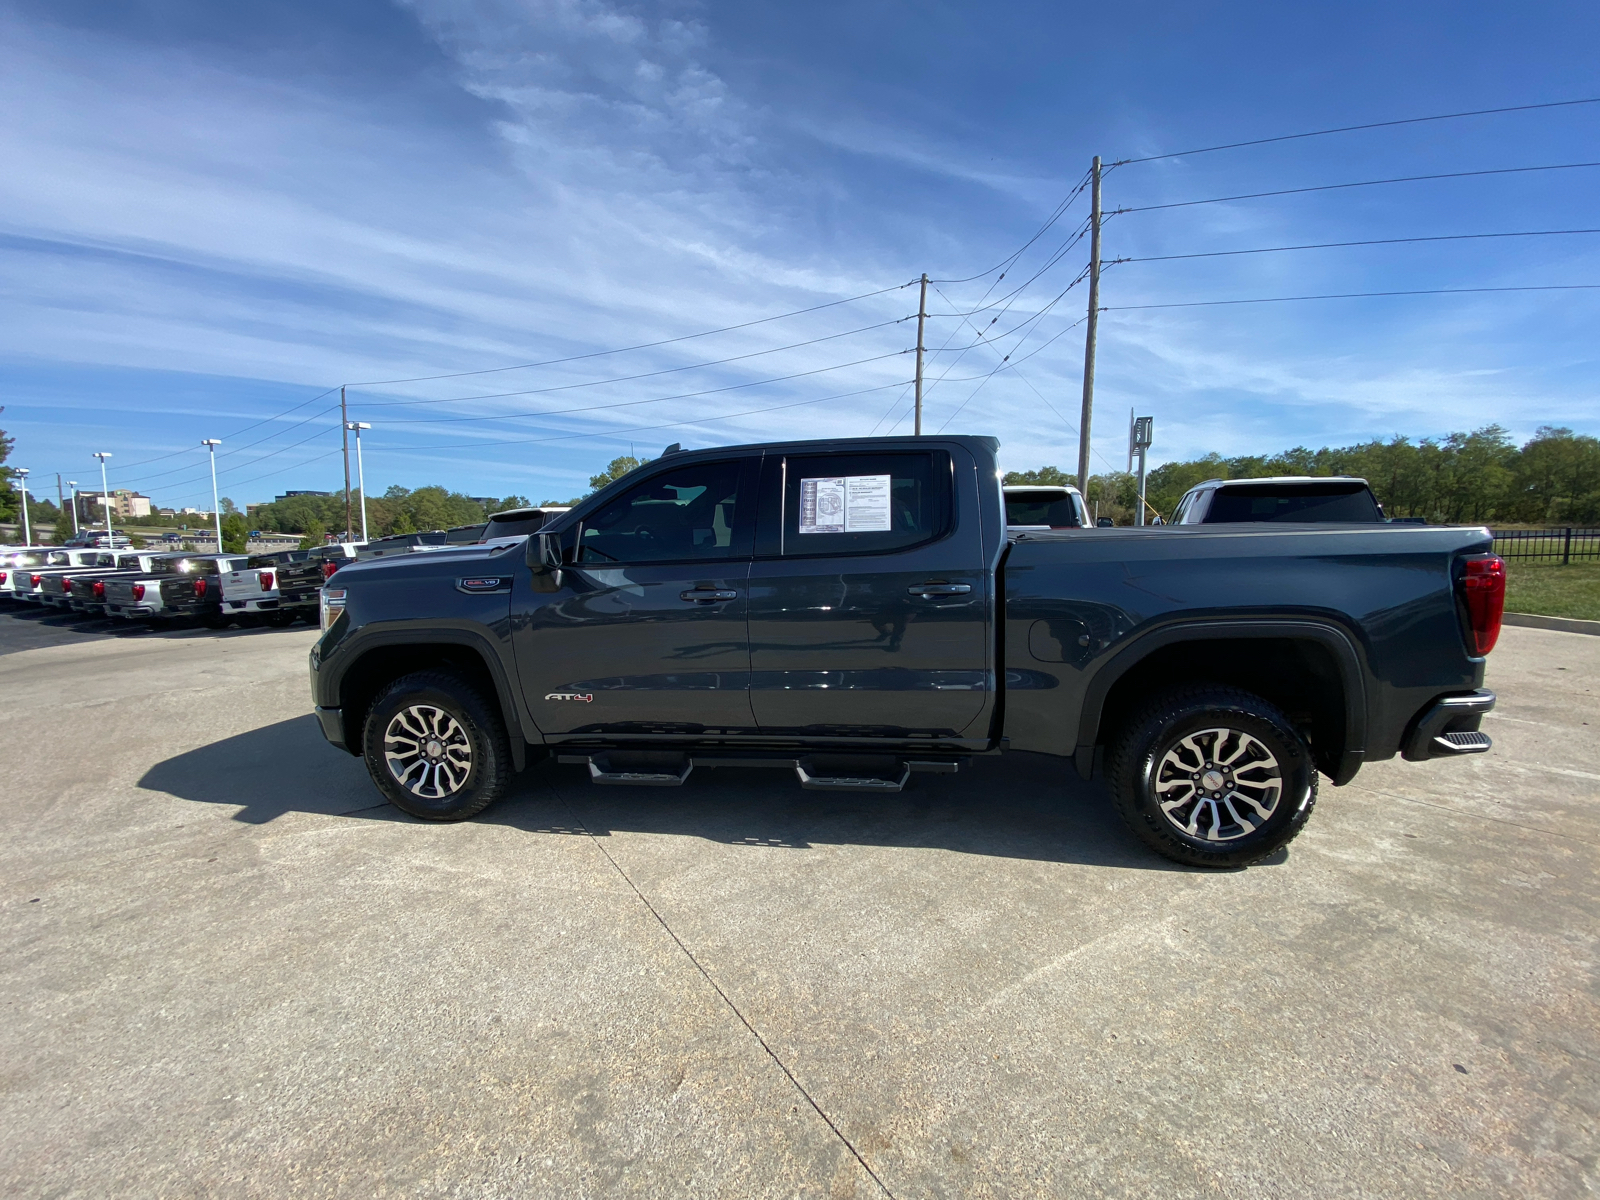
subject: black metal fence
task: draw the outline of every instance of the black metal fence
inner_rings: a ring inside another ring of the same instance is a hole
[[[1600,559],[1600,528],[1549,527],[1541,529],[1493,530],[1495,552],[1504,559],[1567,565],[1573,562]]]

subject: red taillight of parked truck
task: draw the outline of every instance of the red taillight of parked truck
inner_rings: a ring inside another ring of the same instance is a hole
[[[196,598],[203,598],[207,592],[207,581],[203,578],[199,578],[194,581],[194,594]]]
[[[0,585],[4,585],[7,581],[9,577],[8,572],[0,571]]]
[[[140,583],[132,584],[131,592],[133,600],[138,601],[142,601],[144,597],[146,589],[144,584]]]
[[[30,587],[37,588],[41,585],[42,575],[38,574],[30,574]]]
[[[273,590],[275,583],[274,573],[270,571],[262,571],[259,576],[260,580],[260,590],[267,591]]]
[[[103,600],[105,595],[105,586],[103,581],[95,581],[92,586],[92,591],[93,595],[96,600]]]
[[[323,564],[322,571],[325,580],[331,577],[338,569],[340,564],[334,561],[328,561]]]
[[[72,581],[69,577],[62,580],[63,594],[70,594],[72,587]]]
[[[1477,656],[1487,655],[1495,646],[1502,624],[1506,587],[1506,571],[1504,562],[1499,556],[1487,555],[1465,559],[1463,572],[1458,581],[1458,589],[1467,618],[1469,645]]]

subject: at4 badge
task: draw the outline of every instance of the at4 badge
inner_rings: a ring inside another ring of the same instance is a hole
[[[544,699],[548,701],[578,701],[588,703],[593,701],[593,694],[558,692],[547,694]]]

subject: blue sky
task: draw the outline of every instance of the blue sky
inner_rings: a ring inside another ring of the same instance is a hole
[[[0,418],[41,496],[55,478],[97,479],[90,450],[111,450],[111,480],[175,505],[210,502],[202,437],[221,437],[221,491],[241,504],[341,482],[335,389],[347,382],[353,419],[366,420],[369,488],[437,482],[471,493],[566,498],[617,453],[906,428],[916,289],[889,290],[919,275],[963,279],[1003,261],[1037,230],[1100,153],[1107,161],[1363,122],[1600,95],[1600,8],[1574,4],[1166,4],[610,3],[605,0],[330,0],[244,5],[50,2],[0,3]],[[1446,432],[1497,421],[1522,438],[1544,423],[1599,433],[1600,291],[1508,292],[1161,309],[1133,305],[1383,290],[1600,284],[1600,234],[1397,245],[1119,264],[1104,273],[1094,469],[1122,464],[1129,407],[1156,417],[1156,460]],[[1084,303],[1082,242],[1014,297],[1087,214],[1082,196],[992,292],[993,274],[931,292],[932,318],[927,429],[999,435],[1007,467],[1075,464]],[[1120,214],[1105,224],[1107,259],[1446,234],[1600,228],[1600,167],[1358,188]],[[1600,103],[1337,135],[1117,167],[1104,180],[1107,209],[1411,175],[1600,161]],[[881,295],[714,335],[603,355],[874,292]]]

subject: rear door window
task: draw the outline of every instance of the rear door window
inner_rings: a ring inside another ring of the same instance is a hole
[[[884,553],[926,543],[944,535],[950,527],[951,489],[949,457],[943,452],[894,452],[862,455],[791,456],[785,461],[781,552],[785,557]]]

